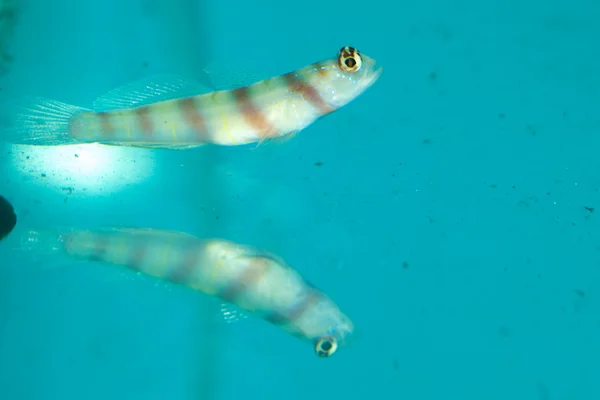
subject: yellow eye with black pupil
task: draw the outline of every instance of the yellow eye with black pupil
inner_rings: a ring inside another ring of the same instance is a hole
[[[358,50],[354,48],[349,46],[345,46],[339,50],[338,55],[338,65],[340,69],[344,72],[351,73],[357,72],[361,68],[362,64],[362,58]]]
[[[316,354],[320,357],[324,357],[325,358],[330,356],[336,352],[338,345],[336,339],[332,337],[323,337],[316,341],[315,346],[315,350]]]

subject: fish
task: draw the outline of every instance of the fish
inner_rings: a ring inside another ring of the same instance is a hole
[[[332,57],[279,76],[272,77],[244,86],[236,85],[232,88],[209,89],[193,80],[174,75],[157,75],[114,89],[95,100],[91,109],[43,98],[29,98],[20,102],[4,135],[7,141],[16,144],[51,146],[94,143],[116,146],[137,147],[153,149],[189,149],[209,144],[225,146],[237,146],[279,139],[288,140],[317,120],[341,108],[358,97],[378,80],[383,70],[373,59],[361,53],[354,47],[344,46]],[[219,74],[206,71],[214,76]]]
[[[94,229],[59,228],[41,229],[28,229],[21,239],[20,249],[42,255],[61,254],[68,259],[109,264],[124,267],[174,284],[178,284],[219,299],[227,306],[222,309],[223,318],[230,319],[238,310],[243,318],[248,315],[260,318],[311,345],[318,357],[325,358],[332,356],[339,348],[348,343],[355,330],[353,323],[331,298],[304,278],[277,255],[246,245],[222,239],[202,239],[186,232],[145,228],[103,227]]]

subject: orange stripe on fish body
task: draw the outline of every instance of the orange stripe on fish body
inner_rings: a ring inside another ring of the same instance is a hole
[[[300,94],[305,101],[311,105],[320,116],[328,114],[334,111],[336,109],[326,102],[317,89],[309,82],[305,80],[302,76],[297,73],[289,73],[283,76],[287,84],[288,90],[291,92]]]
[[[152,114],[159,114],[149,106],[143,106],[134,109],[135,114],[138,119],[138,125],[140,126],[142,133],[146,136],[151,140],[153,135],[154,127],[154,123],[152,119]]]
[[[257,138],[263,140],[278,136],[278,131],[277,126],[272,123],[269,119],[268,114],[263,108],[260,102],[260,97],[256,93],[260,93],[261,89],[267,84],[262,81],[260,84],[256,84],[249,87],[240,88],[233,91],[232,94],[236,101],[239,109],[249,127],[253,129]]]
[[[202,253],[200,247],[191,245],[185,249],[182,255],[177,263],[173,263],[171,268],[165,276],[165,278],[173,282],[193,287],[194,283],[195,275],[202,262]]]
[[[264,302],[258,301],[257,293],[260,293],[260,287],[261,281],[268,278],[268,274],[273,264],[267,259],[256,257],[258,258],[249,258],[238,264],[239,269],[236,276],[218,292],[218,296],[224,300],[230,302],[248,310],[258,310],[270,307],[272,306]]]
[[[209,138],[205,118],[197,102],[198,97],[188,97],[177,101],[177,103],[183,118],[188,128],[192,130],[199,141],[207,142]]]

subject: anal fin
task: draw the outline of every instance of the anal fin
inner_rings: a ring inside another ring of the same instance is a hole
[[[295,130],[297,131],[292,131],[285,134],[271,139],[271,142],[278,143],[284,143],[292,139],[298,134],[299,130]]]
[[[275,143],[278,144],[282,144],[290,140],[296,136],[300,130],[296,130],[279,136],[274,137],[270,137],[260,138],[255,147],[252,148],[252,150],[255,150],[262,145],[267,142]]]
[[[142,143],[120,142],[97,142],[100,144],[110,146],[125,147],[145,149],[154,149],[181,150],[185,150],[193,148],[200,147],[205,145],[205,143],[182,144],[174,143],[170,144],[168,143],[164,144],[158,143],[156,144],[152,143],[148,144]]]

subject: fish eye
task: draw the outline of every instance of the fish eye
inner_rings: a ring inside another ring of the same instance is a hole
[[[336,339],[332,337],[323,337],[318,340],[315,344],[315,351],[318,356],[323,358],[328,357],[335,353],[338,347]]]
[[[361,68],[362,64],[362,58],[359,51],[354,48],[349,46],[345,46],[339,50],[338,55],[338,66],[342,71],[352,73],[357,72]]]

